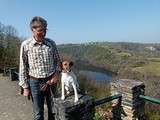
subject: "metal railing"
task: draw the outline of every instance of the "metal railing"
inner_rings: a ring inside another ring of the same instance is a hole
[[[111,96],[101,99],[95,101],[95,106],[97,106],[105,103],[108,102],[113,101],[111,100],[122,98],[122,95],[120,94],[115,95]],[[14,70],[17,68],[11,68],[6,71],[9,72],[9,74],[11,81],[14,81],[19,79],[19,73],[16,71]],[[147,101],[151,102],[152,103],[159,104],[160,106],[160,99],[154,98],[149,96],[143,95],[139,95],[139,98],[144,100]]]
[[[155,98],[148,96],[144,95],[140,95],[139,98],[153,103],[158,104],[160,105],[160,99]]]
[[[5,76],[9,76],[10,80],[13,81],[18,81],[19,79],[19,73],[17,72],[17,68],[5,68],[3,72],[4,77]]]
[[[109,102],[115,99],[121,99],[122,95],[120,94],[115,95],[111,96],[101,99],[95,101],[95,106],[97,106],[103,104],[107,102]]]

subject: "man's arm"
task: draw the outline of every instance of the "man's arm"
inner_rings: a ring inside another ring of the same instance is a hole
[[[61,71],[61,66],[60,68],[61,62],[61,61],[57,47],[55,43],[54,44],[54,49],[55,47],[53,56],[54,62],[54,63],[56,71],[59,71],[57,72]]]
[[[20,58],[19,73],[19,85],[26,89],[27,88],[29,87],[28,82],[28,59],[25,48],[24,47],[25,43],[24,45],[24,41],[21,45],[20,54]]]
[[[53,44],[52,43],[54,49],[53,50],[53,57],[55,69],[55,72],[51,80],[49,81],[48,82],[49,85],[51,85],[55,83],[57,83],[57,82],[60,78],[60,74],[61,68],[60,66],[61,62],[60,57],[58,52],[57,47],[54,41]]]

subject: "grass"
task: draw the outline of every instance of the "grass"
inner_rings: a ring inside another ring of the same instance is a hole
[[[103,120],[103,119],[100,115],[99,113],[95,113],[95,116],[93,120]]]
[[[148,74],[153,75],[160,76],[160,58],[156,59],[152,59],[154,58],[150,59],[149,63],[141,67],[137,67],[133,68],[133,71],[137,71],[143,74]]]
[[[116,53],[122,57],[126,57],[127,58],[133,56],[129,53],[125,52]]]
[[[148,58],[149,61],[156,62],[160,62],[160,58]]]
[[[110,85],[109,83],[104,81],[100,81],[92,80],[92,79],[82,75],[81,75],[77,77],[79,78],[79,80],[82,93],[86,93],[91,96],[95,98],[95,100],[101,99],[110,95]],[[99,106],[96,107],[96,111],[99,107],[100,108],[104,110],[112,109],[111,108],[111,102],[108,103],[104,104],[103,104]],[[103,116],[100,114],[99,113],[97,110],[95,114],[94,120],[105,120]]]

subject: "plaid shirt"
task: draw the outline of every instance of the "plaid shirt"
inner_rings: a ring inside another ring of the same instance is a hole
[[[60,62],[60,58],[58,52],[55,42],[51,40],[46,38],[44,39],[42,44],[38,43],[34,38],[31,38],[25,41],[21,44],[20,56],[20,60],[19,77],[19,85],[23,87],[23,88],[27,88],[28,86],[28,77],[31,76],[38,78],[43,78],[48,77],[54,73],[59,68],[58,66]]]

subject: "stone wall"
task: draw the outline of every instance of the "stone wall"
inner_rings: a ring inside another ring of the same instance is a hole
[[[93,97],[86,95],[79,95],[79,101],[76,103],[74,103],[74,95],[68,97],[64,100],[59,99],[61,98],[51,98],[54,100],[54,104],[52,108],[53,112],[54,114],[55,112],[55,117],[56,119],[54,120],[93,120],[95,112],[94,104],[94,100]]]
[[[144,83],[142,82],[130,79],[122,79],[115,81],[111,83],[111,93],[112,95],[117,94],[121,94],[122,96],[122,100],[120,101],[113,100],[112,102],[113,104],[113,112],[115,113],[115,117],[116,117],[120,116],[122,120],[138,120],[136,119],[140,120],[144,120],[144,111],[145,101],[139,98],[139,95],[144,95],[145,87]],[[116,111],[122,112],[117,116],[118,112],[114,112],[114,109]],[[117,108],[121,110],[119,110],[115,109]]]

